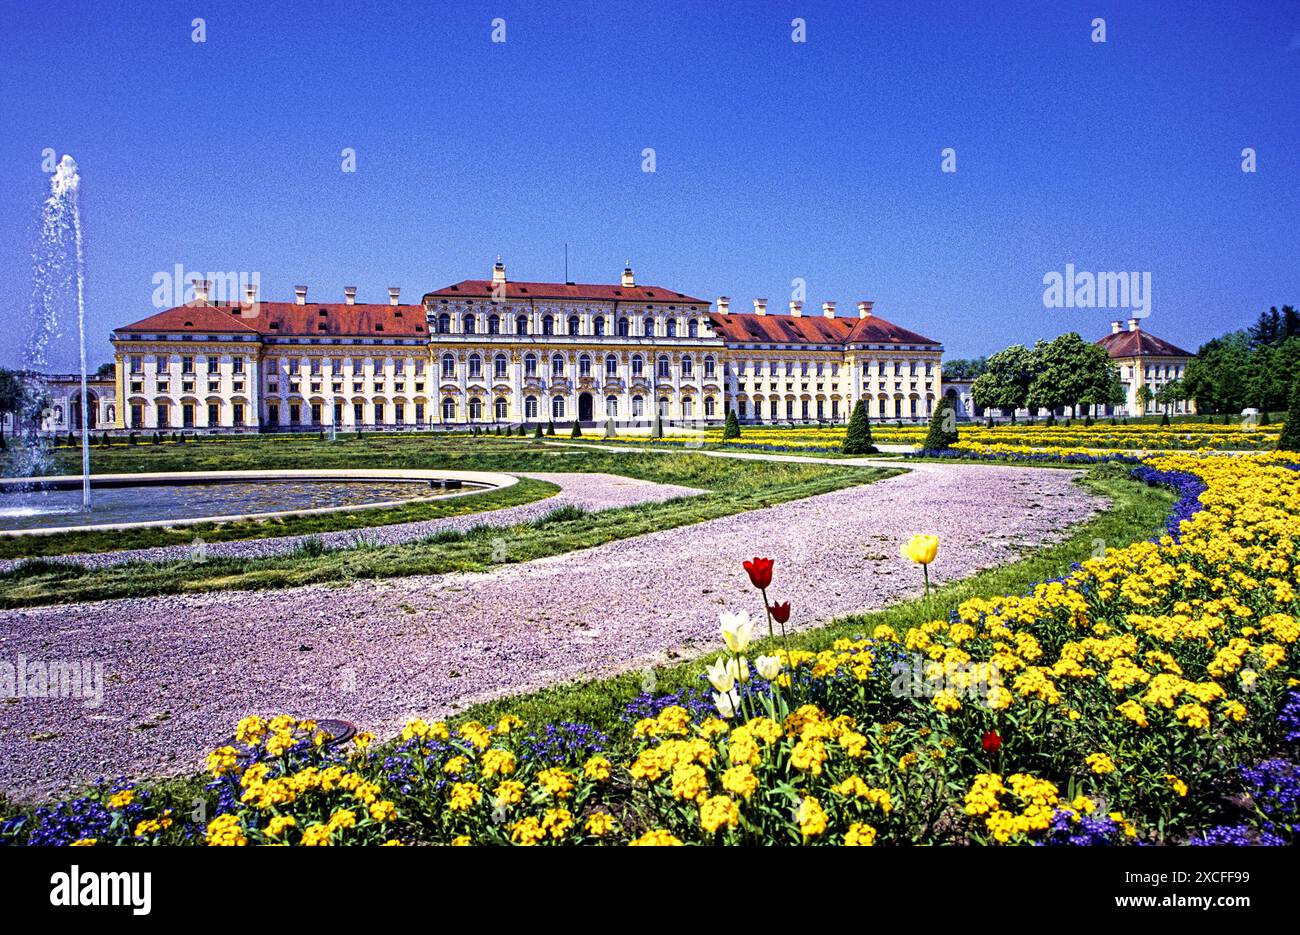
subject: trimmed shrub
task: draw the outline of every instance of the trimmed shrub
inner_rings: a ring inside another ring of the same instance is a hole
[[[941,396],[932,414],[928,433],[923,446],[923,450],[949,450],[958,440],[958,433],[956,425],[956,414],[951,399],[947,396]]]
[[[572,425],[570,436],[572,438],[578,438],[582,437],[582,434],[579,421],[575,420]]]
[[[556,434],[554,423],[553,421],[548,421],[546,433],[549,436],[555,436]]]
[[[1293,385],[1289,396],[1288,407],[1283,427],[1278,442],[1278,449],[1300,452],[1300,378]]]
[[[860,399],[856,403],[851,414],[844,441],[841,447],[841,453],[851,455],[876,454],[878,450],[873,444],[869,419],[867,415],[865,401]]]
[[[739,438],[741,434],[739,423],[734,410],[729,408],[727,414],[722,438],[727,439]]]

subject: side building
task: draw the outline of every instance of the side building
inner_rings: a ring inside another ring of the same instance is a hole
[[[1106,415],[1118,414],[1131,415],[1152,414],[1163,411],[1164,407],[1154,402],[1155,396],[1164,386],[1185,376],[1187,368],[1195,355],[1142,329],[1138,318],[1128,319],[1126,329],[1121,321],[1111,322],[1111,333],[1098,340],[1097,344],[1105,348],[1118,372],[1127,397],[1123,407],[1104,407]],[[1193,414],[1197,412],[1195,400],[1178,400],[1168,407],[1173,414]],[[1138,399],[1138,392],[1143,385],[1149,387],[1152,401],[1144,408]]]

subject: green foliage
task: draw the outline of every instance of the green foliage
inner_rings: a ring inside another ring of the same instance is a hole
[[[572,425],[570,436],[572,438],[578,438],[582,437],[582,434],[579,421],[575,420]]]
[[[874,446],[871,431],[870,423],[867,413],[865,400],[859,399],[856,403],[852,412],[841,449],[842,453],[848,455],[864,455],[877,453],[878,449]]]
[[[1016,344],[987,358],[984,372],[975,379],[972,385],[972,398],[975,404],[987,409],[1000,409],[1005,413],[1025,406],[1029,387],[1033,378],[1032,353],[1022,345]]]
[[[741,429],[735,411],[729,408],[727,414],[722,436],[724,440],[739,438],[741,435]]]
[[[1285,421],[1279,438],[1278,449],[1300,452],[1300,378],[1292,384]]]
[[[950,396],[941,396],[932,414],[928,433],[922,448],[928,451],[937,451],[950,449],[959,439],[956,423],[956,414]]]
[[[942,373],[944,381],[963,380],[974,380],[987,371],[989,362],[985,357],[968,359],[953,359],[943,362]]]
[[[546,433],[549,436],[555,436],[556,434],[554,423],[553,421],[548,421]]]

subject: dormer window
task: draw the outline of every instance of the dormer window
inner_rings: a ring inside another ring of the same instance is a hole
[[[385,329],[382,323],[375,323],[375,331],[381,332]]]
[[[325,317],[329,314],[326,308],[320,308],[318,311],[318,315],[321,317]]]

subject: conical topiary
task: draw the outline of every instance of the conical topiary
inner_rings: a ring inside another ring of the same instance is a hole
[[[617,434],[615,421],[612,417],[607,419],[605,426],[605,433],[604,437],[607,439],[612,439],[617,437]]]
[[[941,396],[933,412],[927,436],[922,450],[938,451],[951,449],[958,440],[958,433],[956,425],[956,414],[951,399],[946,396]]]
[[[724,440],[738,438],[742,435],[736,414],[734,410],[728,409],[722,437]]]
[[[543,437],[543,430],[540,422],[535,429],[534,437],[539,439]]]
[[[845,438],[841,448],[842,454],[855,455],[862,455],[878,453],[873,443],[869,421],[864,400],[858,400],[851,414]]]
[[[579,422],[575,420],[572,425],[570,436],[572,438],[578,438],[582,437],[582,434]]]
[[[554,423],[553,421],[548,421],[546,433],[549,436],[555,436],[556,433]]]
[[[1278,450],[1283,450],[1300,452],[1300,378],[1293,384],[1289,397],[1288,406],[1283,427],[1279,437]]]

